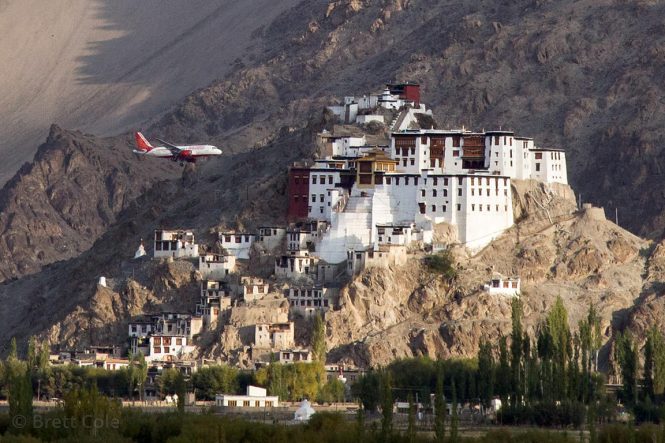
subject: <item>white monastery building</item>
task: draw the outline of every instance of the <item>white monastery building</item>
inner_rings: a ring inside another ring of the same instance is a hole
[[[195,242],[193,231],[179,230],[155,230],[154,245],[154,258],[168,258],[166,257],[178,258],[199,257],[199,250],[198,246]]]
[[[558,183],[567,184],[566,158],[564,150],[537,148],[531,138],[518,137],[512,131],[422,130],[393,131],[388,149],[357,150],[356,156],[352,157],[351,147],[362,142],[352,139],[331,151],[340,154],[318,160],[309,166],[296,165],[289,170],[289,219],[326,222],[326,228],[304,241],[286,236],[295,251],[306,244],[311,256],[316,256],[324,262],[336,264],[351,259],[349,270],[352,274],[368,260],[381,265],[399,264],[405,260],[400,250],[391,251],[387,246],[402,246],[408,248],[411,243],[431,244],[434,225],[445,223],[456,226],[458,242],[473,251],[483,247],[513,225],[511,179],[534,180],[550,184]],[[334,148],[341,140],[333,140]]]

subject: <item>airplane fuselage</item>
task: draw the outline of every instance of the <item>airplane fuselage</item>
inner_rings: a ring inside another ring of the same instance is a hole
[[[134,150],[135,154],[171,159],[175,161],[181,161],[194,162],[197,158],[221,155],[222,151],[218,148],[211,145],[187,145],[185,146],[177,146],[183,150],[179,155],[175,156],[171,150],[165,147],[159,146],[155,147],[148,151]]]

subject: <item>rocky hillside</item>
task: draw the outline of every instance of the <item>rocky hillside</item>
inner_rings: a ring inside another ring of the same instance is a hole
[[[532,335],[558,296],[563,298],[573,329],[586,313],[590,304],[597,306],[602,318],[602,328],[607,344],[601,357],[607,365],[608,348],[614,329],[622,327],[642,291],[651,285],[643,276],[648,257],[648,243],[606,220],[601,208],[591,208],[576,213],[571,191],[562,186],[555,194],[548,194],[541,185],[531,182],[517,182],[515,210],[528,210],[516,226],[475,256],[470,257],[460,250],[456,251],[459,278],[452,286],[427,270],[420,256],[414,256],[406,266],[388,270],[369,270],[359,276],[342,292],[341,309],[327,316],[330,357],[335,360],[354,362],[361,365],[384,365],[396,358],[423,355],[434,357],[475,356],[480,338],[485,337],[495,342],[501,334],[509,335],[511,326],[511,298],[502,296],[491,296],[481,289],[495,272],[508,276],[521,275],[526,329]],[[524,204],[529,201],[541,201],[543,206]]]
[[[228,158],[211,160],[186,167],[179,179],[158,182],[116,215],[113,223],[94,243],[77,257],[44,266],[40,272],[0,285],[0,302],[13,307],[0,312],[0,334],[2,346],[6,346],[13,335],[21,342],[34,333],[49,338],[53,344],[86,344],[118,339],[128,316],[174,306],[190,306],[185,300],[175,304],[173,293],[165,289],[180,287],[189,276],[164,277],[165,272],[137,265],[131,259],[141,239],[151,239],[155,228],[186,227],[193,229],[202,243],[213,244],[215,239],[209,235],[211,228],[237,226],[253,229],[262,224],[285,223],[286,183],[286,169],[292,161],[314,156],[315,136],[325,125],[325,119],[320,118],[304,128],[285,129],[263,148]],[[123,283],[108,290],[98,288],[97,282],[100,275],[124,283],[130,276],[138,285]],[[175,278],[178,283],[161,284],[153,282],[170,281]],[[188,297],[199,296],[189,291]],[[132,276],[147,275],[141,279]],[[47,307],[49,315],[43,313]]]
[[[117,138],[101,139],[78,132],[66,131],[54,125],[50,130],[47,140],[39,149],[32,163],[25,164],[0,193],[0,281],[36,272],[45,264],[77,256],[89,248],[106,229],[116,221],[116,216],[156,182],[169,177],[174,169],[168,162],[148,166],[145,162],[138,161],[127,147],[127,140],[121,137]]]
[[[663,5],[639,0],[596,2],[589,1],[544,2],[524,0],[501,5],[488,1],[455,3],[426,0],[345,0],[326,2],[304,0],[253,34],[259,49],[250,58],[237,62],[214,84],[197,91],[164,115],[154,117],[147,133],[178,141],[208,140],[224,148],[227,154],[246,152],[273,140],[282,128],[299,127],[337,96],[374,91],[385,81],[406,79],[421,82],[423,100],[434,109],[442,126],[507,127],[534,137],[539,145],[564,147],[568,153],[570,182],[584,200],[619,212],[620,224],[635,233],[658,238],[664,225],[661,213],[665,194],[651,191],[663,186],[658,143],[663,125],[659,84],[652,81],[663,69],[659,38],[649,37],[658,34]],[[9,265],[3,276],[18,276],[39,269],[39,265],[73,256],[64,250],[27,264]],[[70,218],[73,225],[83,225],[88,222],[73,212]],[[15,180],[0,195],[26,193],[15,189]],[[15,217],[13,207],[1,208],[6,219]],[[8,237],[22,236],[10,226],[5,232]],[[14,257],[0,251],[1,262]],[[136,176],[136,189],[141,189],[142,176]]]
[[[665,224],[662,211],[665,194],[652,191],[663,187],[659,144],[664,126],[659,78],[663,72],[662,28],[663,4],[638,0],[596,2],[589,0],[555,2],[520,0],[508,3],[419,0],[344,0],[328,2],[306,0],[255,33],[263,50],[235,64],[221,79],[191,95],[168,113],[154,117],[147,133],[178,141],[208,140],[224,148],[225,156],[175,174],[168,162],[138,162],[129,154],[130,138],[101,139],[54,128],[32,164],[23,168],[0,192],[0,279],[41,272],[0,287],[0,302],[13,304],[12,312],[0,312],[0,336],[5,343],[11,335],[47,334],[52,340],[73,344],[80,329],[90,330],[96,309],[91,297],[117,301],[103,304],[122,306],[132,300],[96,291],[98,275],[122,276],[124,262],[155,226],[193,227],[203,237],[217,225],[249,226],[263,222],[278,223],[284,215],[285,169],[289,162],[315,156],[313,133],[331,122],[321,120],[321,108],[337,96],[375,91],[385,80],[421,81],[423,100],[434,109],[442,126],[505,127],[536,138],[538,145],[565,147],[569,157],[569,180],[584,200],[619,212],[619,222],[633,232],[659,238]],[[370,273],[354,281],[343,296],[344,306],[328,320],[333,356],[349,355],[359,362],[383,362],[392,356],[424,353],[466,355],[474,352],[480,323],[490,335],[506,330],[506,300],[490,299],[477,288],[493,270],[524,275],[529,327],[533,327],[556,295],[563,296],[572,313],[595,301],[602,309],[608,336],[613,326],[641,327],[661,315],[662,246],[651,250],[647,242],[608,222],[592,209],[576,215],[570,192],[553,193],[526,183],[515,200],[519,225],[476,257],[460,256],[460,287],[452,290],[426,274],[415,256],[408,269]],[[106,322],[130,312],[124,307],[107,311]],[[52,315],[43,318],[46,305]]]

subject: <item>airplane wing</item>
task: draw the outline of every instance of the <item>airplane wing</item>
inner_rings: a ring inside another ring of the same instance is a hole
[[[177,146],[160,139],[156,139],[161,143],[162,143],[165,147],[171,151],[171,153],[175,156],[179,155],[182,151],[184,149],[182,149]]]

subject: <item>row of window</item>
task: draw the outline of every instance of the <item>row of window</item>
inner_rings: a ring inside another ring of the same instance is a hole
[[[311,296],[315,298],[321,298],[322,296],[322,291],[318,290],[301,290],[295,289],[297,290],[293,290],[292,295],[289,296],[292,297],[309,297]]]
[[[238,401],[236,400],[229,400],[228,402],[228,406],[231,407],[237,407],[238,405]],[[242,406],[245,407],[252,407],[251,401],[247,400],[243,400],[245,401],[242,401]],[[256,400],[254,401],[253,402],[253,407],[259,408],[261,405],[260,401]],[[265,407],[273,407],[273,401],[265,401]]]
[[[326,184],[326,176],[324,175],[320,175],[319,177],[318,175],[318,180],[320,184]],[[328,184],[333,184],[333,175],[327,175],[328,179]],[[317,184],[317,179],[317,175],[312,175],[312,184]]]
[[[236,243],[242,243],[244,238],[244,242],[250,242],[251,240],[251,235],[224,235],[222,239],[222,243],[230,243],[233,241]]]
[[[291,300],[290,302],[290,306],[312,307],[328,307],[330,302],[326,299],[322,300],[313,300],[307,299],[309,300]],[[321,303],[323,300],[323,304]]]

